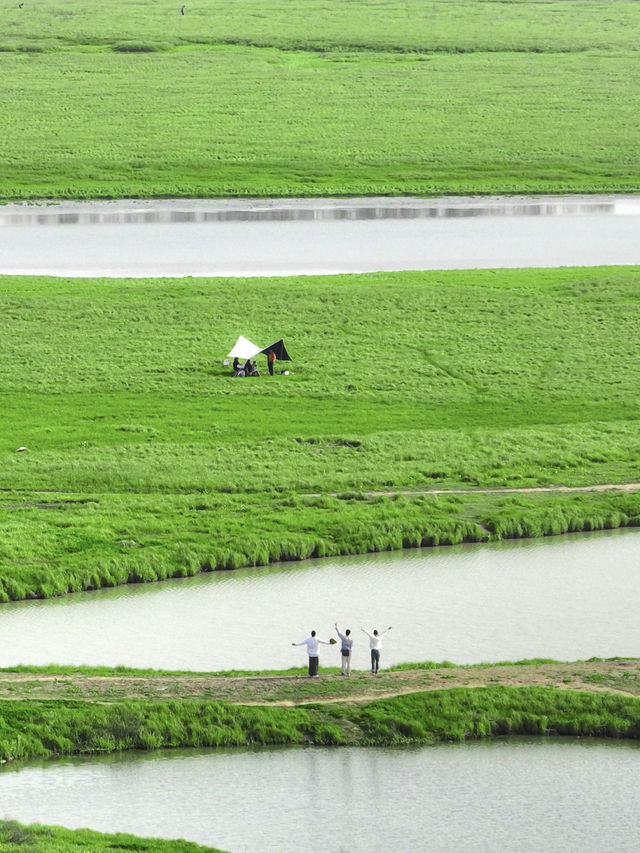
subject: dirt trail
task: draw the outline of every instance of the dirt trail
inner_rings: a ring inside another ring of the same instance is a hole
[[[370,497],[405,495],[461,495],[484,494],[489,495],[539,493],[551,493],[555,492],[570,493],[617,491],[626,492],[632,492],[640,490],[640,483],[623,483],[621,484],[595,484],[583,486],[574,486],[554,485],[542,487],[517,487],[462,489],[449,489],[417,488],[402,490],[388,490],[380,491],[368,490],[363,493]],[[307,497],[322,497],[321,493],[308,494]],[[331,496],[337,496],[339,492],[331,492]]]
[[[289,706],[322,702],[363,702],[428,690],[501,685],[525,686],[551,686],[559,689],[614,692],[640,697],[640,659],[563,663],[546,663],[382,671],[376,678],[365,672],[356,672],[348,679],[333,672],[325,673],[318,679],[309,679],[303,675],[235,676],[196,673],[172,675],[135,674],[95,675],[81,673],[54,673],[0,672],[0,699],[82,699],[101,702],[112,702],[129,698],[137,698],[161,701],[172,699],[196,699],[221,700],[237,704]]]

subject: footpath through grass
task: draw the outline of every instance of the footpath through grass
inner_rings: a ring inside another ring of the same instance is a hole
[[[279,560],[436,544],[637,525],[640,519],[638,492],[486,494],[481,490],[561,484],[569,486],[640,482],[638,367],[640,269],[636,268],[458,271],[273,279],[261,281],[259,298],[239,302],[245,283],[227,280],[68,280],[25,277],[0,279],[1,494],[0,599],[15,599]],[[283,334],[293,358],[291,376],[234,379],[220,363],[240,332],[261,343]],[[469,489],[470,494],[423,495],[427,489]],[[404,491],[416,494],[372,497],[370,491]]]
[[[90,702],[113,703],[134,699],[165,702],[169,700],[204,700],[245,705],[286,706],[333,702],[364,703],[395,696],[454,687],[474,688],[490,686],[527,687],[548,687],[566,690],[621,692],[629,696],[640,696],[640,659],[615,659],[568,662],[536,659],[516,662],[459,666],[448,663],[427,662],[397,665],[383,670],[374,678],[368,671],[355,670],[350,678],[342,677],[338,668],[323,667],[320,680],[307,678],[306,667],[282,671],[209,673],[144,670],[121,667],[23,666],[0,670],[0,700],[85,700]]]
[[[640,6],[631,0],[608,3],[520,0],[496,3],[479,0],[412,0],[375,4],[354,0],[335,6],[320,1],[266,0],[188,7],[185,16],[173,0],[115,0],[100,4],[86,0],[41,0],[36,4],[14,4],[4,10],[0,49],[2,135],[0,139],[0,199],[303,195],[636,192],[640,186],[640,57],[636,35],[640,26]]]

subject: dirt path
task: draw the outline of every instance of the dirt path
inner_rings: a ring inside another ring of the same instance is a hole
[[[446,489],[416,488],[404,490],[367,491],[363,493],[370,497],[386,496],[391,497],[398,495],[461,495],[484,494],[489,495],[539,493],[551,493],[555,492],[570,493],[617,491],[629,493],[640,490],[640,483],[624,483],[620,484],[595,484],[583,486],[572,486],[554,485],[543,487],[522,487],[486,489]],[[313,493],[306,497],[321,497],[321,493]],[[338,492],[332,492],[331,495],[338,496]]]
[[[129,698],[141,698],[157,701],[173,699],[198,699],[221,700],[238,704],[262,704],[286,706],[310,703],[342,701],[361,702],[427,690],[499,685],[524,686],[549,686],[561,689],[615,692],[640,697],[640,659],[606,661],[505,665],[383,671],[376,678],[365,672],[356,672],[349,679],[334,673],[321,674],[320,679],[310,679],[302,675],[243,676],[239,677],[196,673],[176,675],[120,674],[101,676],[78,672],[70,674],[0,672],[0,699],[79,699],[102,702],[111,702]]]

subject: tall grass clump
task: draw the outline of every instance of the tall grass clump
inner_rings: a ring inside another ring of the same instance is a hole
[[[103,851],[123,850],[140,851],[144,853],[223,853],[216,849],[181,840],[146,839],[124,833],[108,834],[84,829],[76,830],[38,825],[25,826],[13,820],[0,820],[0,845],[4,853],[68,853],[76,853],[80,850],[96,853]]]
[[[365,741],[373,744],[436,741],[455,741],[505,735],[561,735],[587,737],[605,737],[637,739],[640,734],[640,700],[616,695],[559,691],[553,688],[519,688],[502,686],[472,689],[452,688],[371,703],[359,711],[357,719]]]
[[[640,527],[638,513],[638,501],[620,497],[612,506],[612,501],[592,502],[578,497],[555,506],[541,506],[524,499],[503,502],[499,509],[487,515],[482,522],[497,538],[530,538],[574,532],[614,529],[626,526]]]

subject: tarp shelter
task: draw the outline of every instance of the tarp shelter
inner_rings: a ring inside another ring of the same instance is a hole
[[[274,343],[260,351],[264,353],[267,353],[271,350],[275,352],[277,360],[282,361],[287,360],[291,360],[284,343],[282,338]]]
[[[227,356],[227,358],[249,359],[259,354],[267,354],[270,349],[274,351],[277,359],[281,361],[286,360],[291,360],[284,343],[282,339],[266,347],[262,348],[254,344],[243,336],[240,336],[232,349]]]
[[[233,358],[246,359],[251,358],[261,352],[261,348],[257,346],[243,336],[240,336],[235,345],[226,358]]]

